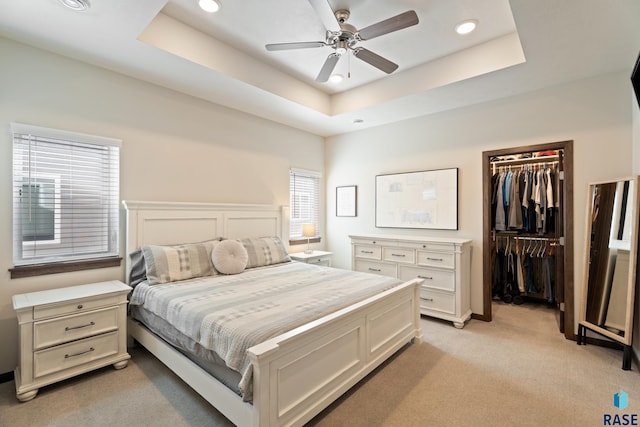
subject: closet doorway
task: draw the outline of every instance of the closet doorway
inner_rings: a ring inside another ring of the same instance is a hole
[[[554,307],[559,330],[568,339],[575,340],[574,321],[574,307],[573,152],[573,141],[563,141],[483,152],[483,315],[473,315],[478,319],[492,321],[492,301],[496,298],[506,302],[550,304]],[[505,194],[496,195],[498,186],[501,176],[509,175],[510,186],[518,182],[518,189],[524,198],[526,182],[535,185],[544,183],[548,186],[548,197],[554,197],[547,202],[540,189],[540,200],[536,200],[532,207],[529,202],[503,205],[497,203],[497,197],[508,198]],[[500,208],[504,210],[505,216],[496,210]],[[502,282],[509,286],[496,286]],[[499,274],[503,267],[505,276]]]

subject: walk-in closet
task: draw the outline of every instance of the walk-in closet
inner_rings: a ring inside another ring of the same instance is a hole
[[[570,339],[574,339],[573,262],[573,195],[573,141],[559,142],[483,152],[483,281],[483,302],[484,314],[481,318],[488,321],[492,319],[491,305],[494,301],[506,304],[544,304],[555,309],[558,330]]]

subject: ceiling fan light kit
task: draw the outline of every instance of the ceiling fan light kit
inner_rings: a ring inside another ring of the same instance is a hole
[[[418,24],[419,20],[417,14],[412,10],[402,13],[359,30],[347,22],[351,13],[345,9],[339,9],[334,12],[327,0],[308,0],[326,29],[325,41],[297,42],[268,44],[264,47],[269,51],[325,47],[329,46],[335,51],[330,53],[316,78],[317,82],[323,83],[328,81],[341,55],[346,55],[350,49],[355,57],[388,74],[393,72],[399,67],[395,63],[361,46],[355,46],[358,42],[367,40]]]

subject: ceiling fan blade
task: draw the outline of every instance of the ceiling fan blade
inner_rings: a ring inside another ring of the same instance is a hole
[[[360,30],[358,34],[361,40],[367,40],[408,27],[415,25],[419,23],[418,17],[415,11],[411,10],[371,25]]]
[[[325,62],[316,79],[316,81],[322,83],[327,82],[333,71],[340,57],[337,53],[331,53],[327,58]]]
[[[326,29],[332,32],[337,32],[341,31],[340,26],[328,1],[329,0],[308,0],[311,5],[322,22]]]
[[[398,68],[398,65],[380,56],[369,50],[359,47],[361,48],[354,49],[354,56],[363,61],[375,67],[388,74],[392,73],[394,71]]]
[[[289,50],[296,49],[313,48],[322,47],[326,46],[326,43],[321,41],[316,41],[312,42],[300,42],[284,43],[268,44],[264,47],[269,51]]]

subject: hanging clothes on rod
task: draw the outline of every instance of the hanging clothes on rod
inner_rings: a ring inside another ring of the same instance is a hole
[[[551,304],[555,303],[555,282],[556,278],[554,250],[559,240],[555,238],[510,236],[494,236],[496,243],[496,251],[494,261],[492,292],[493,299],[509,303],[522,304],[525,296],[545,301]]]
[[[492,228],[497,231],[506,231],[510,230],[541,234],[553,233],[555,229],[555,220],[556,212],[559,206],[558,194],[559,182],[558,161],[544,162],[494,167],[492,178]]]

